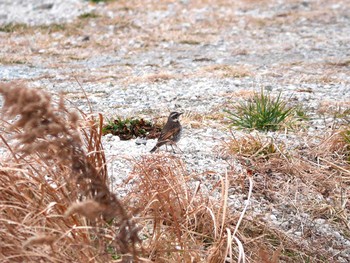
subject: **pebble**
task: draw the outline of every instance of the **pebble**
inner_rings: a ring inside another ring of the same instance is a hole
[[[313,221],[317,224],[323,225],[326,221],[325,219],[319,218],[317,219],[316,219]]]

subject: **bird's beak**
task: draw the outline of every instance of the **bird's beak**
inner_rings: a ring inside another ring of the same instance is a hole
[[[185,112],[180,112],[179,115],[181,115]]]

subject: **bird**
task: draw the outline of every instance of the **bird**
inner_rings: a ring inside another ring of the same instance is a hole
[[[174,112],[171,112],[168,118],[167,122],[161,131],[161,133],[155,146],[154,146],[150,152],[152,153],[156,151],[157,149],[163,145],[168,145],[169,143],[173,149],[173,144],[176,144],[180,140],[182,131],[182,127],[179,121],[179,117],[184,113],[180,112],[172,111]]]

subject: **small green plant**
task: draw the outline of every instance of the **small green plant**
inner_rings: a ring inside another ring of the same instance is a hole
[[[281,93],[276,97],[278,98],[274,98],[269,94],[265,94],[262,90],[261,93],[255,93],[251,100],[244,102],[238,103],[240,104],[234,106],[234,111],[228,110],[223,110],[231,116],[227,117],[231,120],[231,125],[239,127],[244,128],[254,129],[262,131],[275,131],[279,129],[286,120],[292,113],[292,108],[288,107],[286,102],[281,99]]]
[[[131,118],[121,119],[123,118],[118,118],[114,120],[109,120],[107,124],[103,128],[103,134],[111,133],[111,134],[119,136],[121,140],[128,140],[136,137],[140,137],[154,138],[158,132],[160,128],[150,122],[143,119]]]
[[[304,121],[306,121],[310,119],[310,118],[307,113],[305,107],[302,106],[302,105],[298,105],[294,107],[294,114],[297,120]]]
[[[12,33],[13,32],[26,30],[29,27],[25,24],[20,23],[18,24],[14,23],[11,23],[7,24],[0,26],[0,32]]]
[[[350,149],[350,130],[347,130],[343,132],[343,138],[345,143],[349,146],[349,151]]]
[[[107,246],[106,250],[108,254],[112,257],[113,260],[117,260],[121,258],[120,254],[119,256],[116,250],[113,246]]]
[[[84,13],[82,14],[77,18],[82,19],[97,18],[99,17],[99,15],[93,12],[88,12],[90,13]]]
[[[95,3],[106,2],[110,2],[114,0],[88,0],[90,2]]]
[[[343,131],[342,134],[341,133],[342,137],[342,138],[345,144],[345,154],[348,162],[350,163],[350,129]]]
[[[45,32],[49,32],[50,33],[63,31],[67,29],[67,25],[65,24],[53,23],[55,24],[45,25],[41,25],[36,28]]]
[[[293,105],[292,108],[290,116],[288,119],[288,123],[287,121],[286,126],[289,129],[298,130],[302,130],[308,127],[309,124],[308,123],[310,119],[310,117],[308,113],[308,108],[303,105],[299,104],[295,104],[297,105]]]
[[[347,109],[339,109],[339,111],[337,115],[335,116],[341,119],[343,123],[350,124],[350,108],[345,108]]]

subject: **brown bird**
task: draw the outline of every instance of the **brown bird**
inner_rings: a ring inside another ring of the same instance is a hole
[[[168,118],[167,122],[163,128],[159,137],[156,145],[152,148],[151,153],[155,152],[157,149],[163,145],[168,145],[169,143],[173,149],[173,144],[175,144],[179,141],[181,137],[182,127],[179,121],[179,116],[184,113],[175,112],[171,112]]]

